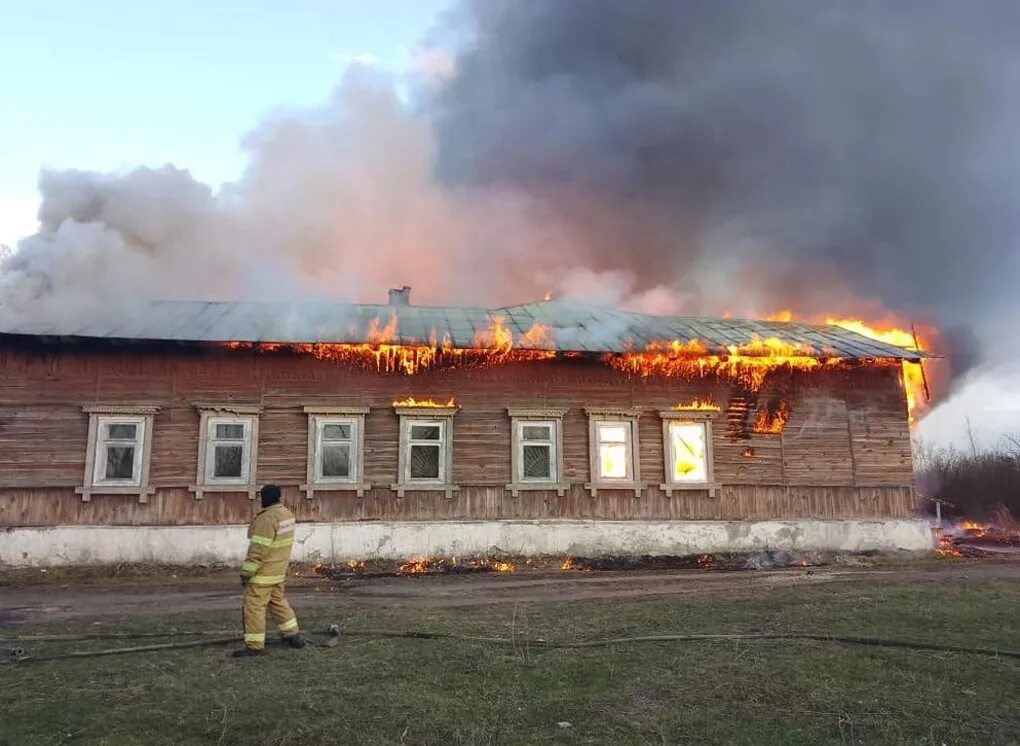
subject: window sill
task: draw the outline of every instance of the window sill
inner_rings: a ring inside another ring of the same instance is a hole
[[[390,486],[396,493],[398,498],[403,498],[406,491],[439,492],[444,492],[447,499],[452,499],[454,493],[459,489],[459,485],[451,484],[425,483],[397,483]]]
[[[600,490],[605,491],[622,490],[633,491],[635,498],[640,497],[642,492],[647,485],[641,482],[622,482],[599,482],[585,483],[584,488],[589,491],[592,498],[595,498]]]
[[[258,492],[258,487],[254,484],[215,484],[209,485],[189,485],[188,490],[194,494],[196,500],[202,500],[205,493],[247,493],[250,500],[254,500],[257,496]]]
[[[90,502],[92,494],[113,495],[133,495],[138,497],[138,502],[143,504],[148,502],[148,497],[155,493],[155,488],[148,486],[131,486],[123,485],[113,486],[89,485],[91,486],[75,487],[75,493],[81,495],[82,502]]]
[[[556,491],[558,497],[563,497],[565,493],[570,487],[570,483],[548,482],[520,482],[516,483],[509,483],[504,486],[510,492],[512,497],[518,497],[520,491]]]
[[[305,498],[311,500],[316,492],[321,492],[338,491],[349,492],[353,491],[357,493],[357,497],[363,497],[366,491],[371,489],[372,485],[368,483],[351,483],[342,482],[338,483],[324,483],[302,484],[299,486],[299,490],[306,493]]]
[[[667,497],[672,497],[674,492],[707,491],[710,498],[714,498],[719,488],[719,483],[693,483],[689,484],[671,483],[664,483],[659,485],[659,488],[665,493]]]

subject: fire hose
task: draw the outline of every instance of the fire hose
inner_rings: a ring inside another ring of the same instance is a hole
[[[434,640],[448,640],[475,643],[551,649],[574,649],[650,643],[742,642],[773,641],[810,641],[887,648],[982,655],[1020,659],[1020,651],[1004,649],[950,645],[902,639],[792,632],[788,633],[674,634],[621,637],[581,641],[557,641],[538,638],[506,638],[473,636],[439,632],[387,630],[357,630],[342,632],[344,637]],[[223,631],[182,631],[168,634],[154,633],[123,633],[72,635],[33,635],[0,637],[0,642],[81,641],[99,639],[193,636],[205,639],[96,650],[76,651],[47,655],[26,655],[21,648],[11,649],[10,661],[16,663],[38,662],[181,649],[228,644],[241,641],[243,637],[235,633],[225,637]],[[328,629],[326,647],[337,646],[341,637],[340,627],[333,623]]]

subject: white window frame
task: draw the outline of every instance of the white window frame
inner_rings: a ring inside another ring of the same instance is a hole
[[[206,451],[204,485],[242,485],[251,483],[252,418],[247,416],[233,416],[217,415],[208,417],[206,424]],[[215,456],[216,448],[221,445],[234,447],[241,446],[240,476],[219,476],[215,475],[216,461]],[[216,429],[221,426],[239,426],[243,429],[241,438],[221,438],[216,436]]]
[[[400,419],[399,437],[398,480],[392,487],[401,499],[406,491],[442,491],[449,499],[458,488],[453,481],[453,418],[459,409],[456,405],[432,407],[411,407],[395,406],[394,410]],[[439,478],[410,478],[410,456],[411,446],[417,444],[433,445],[437,441],[431,441],[418,443],[410,439],[411,425],[438,425],[440,429],[440,441]]]
[[[312,499],[316,491],[355,491],[359,498],[372,486],[364,480],[364,462],[365,418],[369,411],[368,407],[335,407],[305,406],[304,410],[308,417],[308,455],[306,481],[300,488],[308,499]],[[352,428],[350,467],[352,472],[349,477],[321,477],[322,447],[322,435],[324,427],[329,424],[349,424]]]
[[[155,490],[149,486],[149,476],[154,415],[160,408],[156,406],[138,405],[85,405],[82,409],[89,417],[83,485],[75,490],[80,495],[83,502],[90,502],[92,494],[111,494],[136,495],[140,503],[146,503]],[[105,438],[101,435],[105,426],[118,423],[132,424],[138,427],[134,441],[135,453],[131,479],[109,479],[99,475],[105,460]],[[100,458],[102,448],[104,457]]]
[[[508,413],[511,419],[511,482],[505,486],[515,498],[521,491],[538,490],[555,490],[559,496],[563,496],[570,485],[564,480],[563,455],[563,435],[562,420],[566,409],[530,409],[508,408]],[[549,443],[551,474],[549,478],[530,478],[524,476],[523,457],[525,444],[534,444],[523,439],[523,428],[529,426],[548,426],[552,431]]]
[[[200,414],[198,460],[196,484],[189,487],[199,501],[207,492],[246,492],[253,501],[257,494],[256,480],[259,431],[259,416],[263,409],[258,406],[223,404],[195,404]],[[242,424],[244,428],[241,477],[213,477],[215,462],[213,454],[217,440],[213,435],[216,424]]]
[[[585,486],[594,498],[600,490],[609,490],[618,489],[631,490],[639,498],[645,486],[640,480],[639,409],[601,409],[585,408],[589,421],[589,456],[590,480]],[[601,477],[599,451],[599,427],[605,425],[626,426],[629,437],[626,442],[628,457],[628,474],[622,478],[609,478]]]
[[[664,481],[659,488],[668,496],[672,496],[673,491],[708,491],[709,497],[715,497],[719,485],[715,482],[712,422],[719,412],[695,410],[672,410],[659,411],[663,429]],[[706,480],[697,482],[689,481],[674,481],[673,476],[673,446],[670,434],[670,426],[675,423],[684,424],[703,424],[705,432]]]

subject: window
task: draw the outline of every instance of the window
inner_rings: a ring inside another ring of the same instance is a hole
[[[90,415],[85,472],[82,487],[77,490],[85,502],[89,501],[93,493],[118,494],[137,494],[141,503],[154,491],[148,486],[149,458],[153,417],[158,408],[142,406],[137,407],[91,406],[85,406],[84,411]]]
[[[563,481],[562,448],[562,418],[566,410],[509,409],[512,425],[512,482],[506,486],[515,497],[523,490],[556,490],[561,497],[569,486]]]
[[[675,483],[687,483],[702,484],[707,482],[707,458],[706,427],[705,423],[685,422],[669,422],[668,428],[669,452],[668,456],[669,474],[668,481]]]
[[[587,487],[595,497],[599,488],[606,489],[620,488],[633,489],[638,497],[643,487],[639,480],[638,419],[638,410],[604,410],[586,409],[589,419],[589,434],[591,481]]]
[[[93,485],[109,486],[111,485],[138,486],[140,482],[141,460],[145,427],[145,418],[138,416],[131,417],[99,416],[98,421],[98,433],[96,441],[96,452],[94,468]]]
[[[258,427],[260,407],[244,405],[209,405],[199,404],[195,407],[200,411],[200,423],[197,483],[190,488],[195,494],[196,499],[202,499],[205,492],[247,492],[250,500],[256,497],[255,477],[257,461]]]
[[[251,418],[221,417],[210,417],[207,422],[207,442],[205,484],[227,483],[246,484],[250,482],[251,431]]]
[[[449,498],[457,487],[452,482],[452,423],[458,408],[454,405],[444,406],[395,406],[395,410],[400,418],[400,442],[398,483],[393,486],[400,498],[407,489],[421,490],[426,489],[443,490]]]
[[[307,484],[300,486],[308,498],[313,498],[315,490],[354,490],[360,497],[371,486],[363,482],[364,419],[369,409],[364,407],[339,408],[307,406],[303,408],[309,416],[308,433],[309,434]]]
[[[716,413],[712,412],[667,410],[659,413],[663,420],[663,442],[665,482],[660,487],[669,495],[673,490],[694,489],[708,490],[713,497],[717,487],[713,481],[712,446],[712,431],[711,422]]]
[[[407,452],[405,465],[407,482],[437,482],[442,483],[445,479],[445,460],[444,456],[446,440],[445,434],[446,422],[439,420],[414,420],[408,419],[405,424],[408,433],[405,442]]]
[[[520,422],[518,426],[519,456],[519,474],[521,481],[551,482],[556,480],[555,457],[555,425],[551,422]]]
[[[357,424],[352,420],[319,420],[317,428],[318,446],[316,456],[315,475],[318,482],[350,482],[354,480],[355,472],[353,461],[356,454],[356,436]]]
[[[632,479],[631,423],[606,421],[596,423],[598,458],[598,480],[603,481],[616,479],[621,480]]]

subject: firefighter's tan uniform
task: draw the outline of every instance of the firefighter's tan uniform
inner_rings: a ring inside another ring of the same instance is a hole
[[[243,602],[244,641],[247,648],[259,650],[265,646],[266,618],[267,607],[282,636],[287,637],[299,634],[298,622],[284,595],[284,585],[293,543],[295,523],[294,515],[282,504],[277,503],[258,512],[249,528],[248,535],[250,542],[246,558],[241,568],[241,575],[247,579]]]

